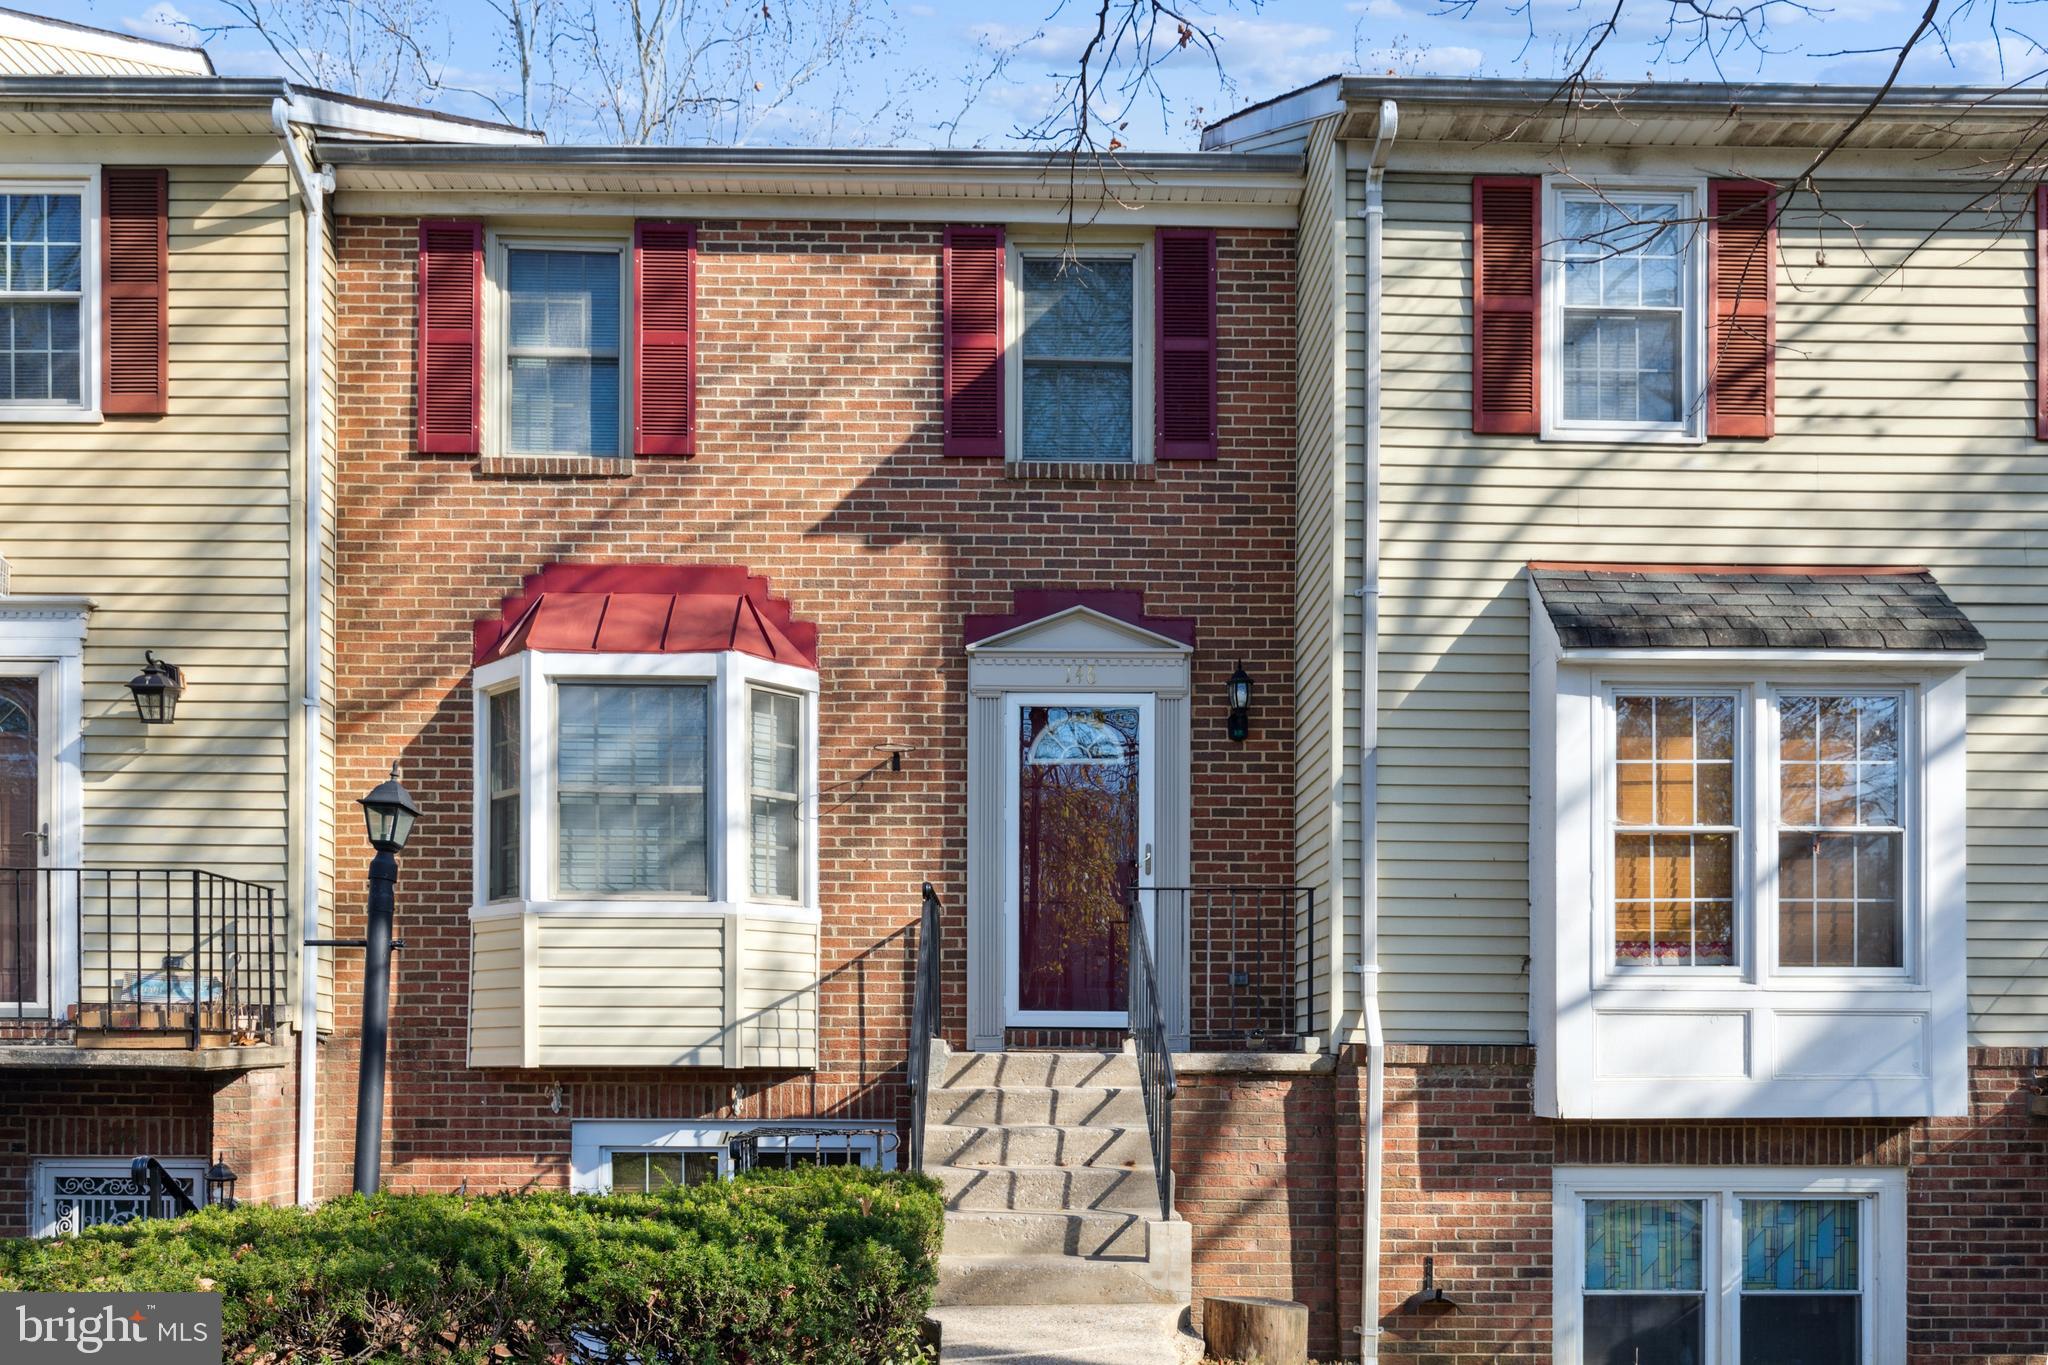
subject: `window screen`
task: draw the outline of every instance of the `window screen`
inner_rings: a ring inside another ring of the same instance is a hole
[[[1127,257],[1071,257],[1049,254],[1021,256],[1022,336],[1022,453],[1026,460],[1055,461],[1128,462],[1134,458],[1133,433],[1134,260]]]
[[[78,194],[14,193],[0,195],[0,361],[0,404],[37,406],[82,404],[81,373],[83,288],[82,196]]]
[[[506,252],[506,450],[513,453],[617,456],[621,453],[621,252],[513,247]]]

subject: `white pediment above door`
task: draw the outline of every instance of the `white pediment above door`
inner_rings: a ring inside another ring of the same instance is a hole
[[[1181,641],[1084,606],[1076,606],[1018,626],[968,646],[971,689],[1013,690],[1052,687],[1185,693],[1191,648]]]

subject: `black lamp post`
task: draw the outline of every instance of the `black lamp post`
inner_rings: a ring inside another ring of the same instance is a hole
[[[1248,738],[1249,730],[1248,711],[1254,683],[1240,663],[1228,681],[1227,687],[1229,708],[1228,723],[1228,737],[1234,742],[1242,742]]]
[[[231,1210],[238,1206],[233,1192],[239,1176],[225,1163],[224,1154],[218,1154],[216,1161],[206,1173],[207,1201],[210,1205],[218,1205]]]
[[[363,1018],[355,1140],[354,1185],[356,1193],[375,1194],[380,1182],[381,1144],[388,1028],[390,963],[398,853],[406,844],[419,812],[409,793],[397,779],[395,764],[390,778],[358,801],[364,811],[369,840],[376,852],[369,870],[363,1000]]]
[[[141,722],[146,725],[171,724],[183,685],[182,670],[168,662],[157,660],[151,651],[145,651],[145,668],[128,682]]]

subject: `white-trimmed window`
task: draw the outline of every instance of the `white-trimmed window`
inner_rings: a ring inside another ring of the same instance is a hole
[[[1915,827],[1910,808],[1919,765],[1910,724],[1916,692],[1889,686],[1817,685],[1761,677],[1737,686],[1616,682],[1605,688],[1609,970],[1735,973],[1756,957],[1757,975],[1793,977],[1840,973],[1899,976],[1907,970],[1908,929],[1915,912],[1909,873]]]
[[[488,447],[502,455],[624,457],[629,420],[628,322],[630,318],[630,244],[619,238],[546,237],[493,232],[489,253],[491,306]]]
[[[0,418],[23,419],[77,418],[97,411],[97,235],[99,196],[95,175],[76,178],[0,180]]]
[[[1705,289],[1702,214],[1704,185],[1551,182],[1547,186],[1543,374],[1547,391],[1542,406],[1546,435],[1638,439],[1698,439],[1703,435],[1705,326],[1702,309]]]
[[[1606,1365],[1613,1360],[1691,1362],[1695,1365],[1759,1365],[1796,1360],[1805,1365],[1872,1365],[1905,1358],[1905,1219],[1903,1174],[1896,1171],[1706,1168],[1565,1168],[1554,1175],[1554,1359],[1558,1365]]]
[[[1006,357],[1008,458],[1025,462],[1146,463],[1152,459],[1153,250],[1149,243],[1013,241],[1007,249],[1008,336],[1016,338]]]
[[[893,1130],[847,1131],[830,1120],[702,1121],[693,1122],[597,1120],[572,1123],[571,1188],[582,1193],[649,1192],[676,1185],[692,1185],[733,1176],[739,1168],[739,1148],[752,1139],[751,1161],[756,1169],[781,1169],[811,1164],[860,1166],[872,1169],[895,1169],[895,1136]]]
[[[528,650],[476,670],[476,872],[478,904],[522,901],[562,909],[624,901],[690,903],[715,909],[759,902],[814,908],[817,674],[736,652],[716,654],[576,654]]]

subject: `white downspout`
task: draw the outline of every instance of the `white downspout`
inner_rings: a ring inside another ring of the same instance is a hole
[[[299,1056],[296,1137],[296,1202],[307,1206],[314,1201],[319,974],[320,950],[302,945],[321,936],[319,916],[319,871],[324,649],[323,570],[324,531],[322,425],[324,398],[324,197],[334,186],[332,171],[310,166],[292,134],[291,107],[283,98],[272,101],[271,120],[305,212],[303,288],[305,302],[304,417],[306,475],[303,564],[305,667],[302,707],[302,794],[295,831],[301,876]]]
[[[1380,1245],[1385,1115],[1385,1042],[1379,1003],[1377,844],[1378,650],[1381,486],[1383,173],[1398,127],[1398,109],[1394,100],[1380,101],[1376,136],[1367,161],[1364,210],[1366,287],[1364,329],[1364,532],[1360,546],[1361,659],[1359,683],[1361,872],[1360,879],[1361,1007],[1368,1048],[1367,1105],[1364,1159],[1364,1215],[1362,1219],[1361,1360],[1369,1363],[1379,1358]]]

